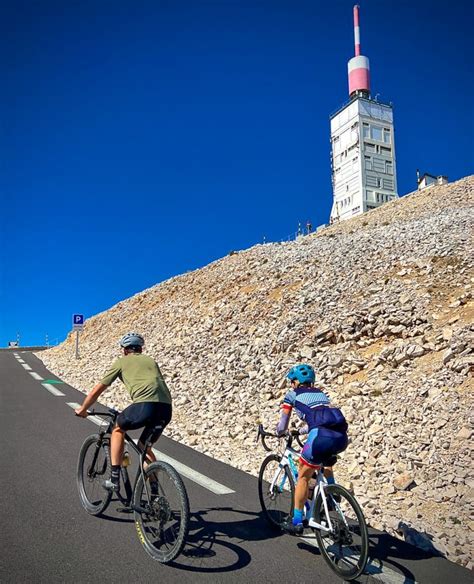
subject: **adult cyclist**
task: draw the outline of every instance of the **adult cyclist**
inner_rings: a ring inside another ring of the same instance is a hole
[[[306,422],[307,428],[303,429],[302,433],[308,432],[308,438],[302,450],[299,462],[298,477],[295,492],[295,502],[293,516],[288,519],[283,528],[286,532],[296,535],[303,533],[303,516],[304,506],[307,499],[309,482],[315,470],[326,456],[339,453],[346,449],[348,442],[347,430],[348,425],[341,411],[337,408],[330,407],[330,399],[321,389],[314,387],[315,379],[314,369],[309,364],[301,364],[293,367],[286,376],[292,388],[285,396],[281,406],[281,416],[275,432],[280,436],[287,432],[291,413],[293,409],[299,418]],[[325,475],[329,484],[334,484],[334,476],[331,468],[325,468]]]
[[[159,424],[164,428],[170,422],[172,415],[172,401],[170,393],[157,363],[150,357],[142,354],[144,339],[139,333],[129,332],[120,341],[120,346],[123,350],[123,356],[115,360],[100,382],[96,385],[84,400],[82,405],[74,410],[77,416],[86,417],[87,411],[107,388],[118,378],[123,382],[130,395],[132,402],[118,417],[111,436],[111,478],[104,482],[104,487],[113,491],[119,491],[120,466],[122,462],[124,443],[124,435],[126,431],[144,428],[139,440],[139,446],[143,447],[149,436],[155,443],[161,434],[153,433],[155,426]],[[147,452],[147,457],[150,462],[156,459],[150,446]]]

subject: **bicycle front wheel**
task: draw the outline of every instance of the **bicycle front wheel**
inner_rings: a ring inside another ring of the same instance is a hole
[[[86,438],[80,450],[77,468],[77,484],[81,503],[85,510],[92,515],[98,515],[106,509],[110,502],[112,493],[103,487],[103,482],[109,477],[111,466],[109,450],[109,438],[101,438],[97,433]]]
[[[135,524],[139,539],[146,551],[153,559],[163,563],[169,563],[179,555],[185,543],[189,527],[189,503],[185,486],[180,476],[172,466],[166,463],[158,461],[149,465],[144,473],[145,477],[145,483],[140,473],[134,492]]]
[[[332,525],[332,531],[327,533],[316,529],[316,536],[321,554],[333,571],[346,580],[354,580],[362,574],[366,566],[368,555],[368,531],[363,513],[354,496],[342,486],[336,484],[326,486],[325,491],[329,517]],[[315,505],[314,517],[318,523],[328,525],[328,520],[321,495],[319,495]]]
[[[280,467],[281,457],[275,454],[270,454],[263,462],[260,469],[258,480],[258,487],[260,503],[265,517],[269,524],[274,528],[280,528],[283,522],[293,513],[294,501],[295,484],[291,473],[286,466]]]

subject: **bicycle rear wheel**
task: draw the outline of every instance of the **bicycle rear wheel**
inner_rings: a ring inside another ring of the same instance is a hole
[[[138,479],[134,491],[134,501],[135,523],[139,539],[146,551],[153,559],[163,563],[169,563],[179,555],[185,543],[189,527],[189,504],[186,489],[182,480],[177,472],[171,465],[159,461],[149,465],[145,472],[145,484],[141,473]],[[151,493],[153,484],[153,496]]]
[[[328,485],[325,489],[329,515],[333,529],[330,533],[316,530],[316,536],[321,554],[333,571],[346,580],[354,580],[362,574],[366,566],[368,555],[368,531],[363,513],[354,496],[342,486],[337,485]],[[321,495],[319,495],[315,505],[314,517],[317,522],[323,524],[328,524],[327,518]]]
[[[287,467],[280,467],[281,457],[275,454],[270,454],[263,462],[260,469],[258,480],[258,487],[260,503],[265,517],[269,524],[274,528],[280,528],[283,522],[293,514],[295,485],[291,472],[289,472]]]
[[[98,515],[106,509],[110,502],[112,493],[103,487],[103,481],[109,477],[111,466],[109,450],[109,438],[101,438],[97,433],[86,438],[80,450],[77,468],[77,484],[81,503],[85,510],[92,515]]]

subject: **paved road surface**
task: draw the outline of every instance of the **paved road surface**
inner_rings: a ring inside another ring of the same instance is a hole
[[[137,539],[132,516],[119,513],[113,503],[103,518],[92,517],[83,510],[79,502],[75,479],[77,455],[84,438],[98,429],[91,421],[77,418],[68,404],[82,402],[83,394],[63,383],[46,383],[60,380],[45,369],[41,361],[30,352],[19,350],[0,351],[0,414],[2,446],[0,460],[1,509],[2,513],[0,581],[6,583],[124,583],[173,582],[198,584],[202,582],[231,583],[315,582],[334,583],[341,581],[328,568],[315,546],[286,535],[277,534],[268,528],[261,515],[255,478],[164,437],[159,441],[159,450],[187,467],[201,474],[201,478],[185,478],[192,514],[189,540],[183,554],[170,566],[163,566],[149,558]],[[360,578],[360,583],[421,584],[473,584],[472,573],[442,558],[426,554],[383,533],[371,530],[371,562],[367,574]],[[209,483],[202,475],[211,479],[221,487]],[[264,451],[260,448],[256,453],[264,459]]]

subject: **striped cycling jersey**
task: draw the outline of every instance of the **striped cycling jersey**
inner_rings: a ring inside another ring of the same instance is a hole
[[[293,408],[298,417],[306,422],[310,430],[314,427],[318,426],[317,422],[316,409],[320,406],[330,406],[330,399],[321,389],[313,387],[302,387],[290,391],[286,394],[280,408],[285,412],[289,414]]]

